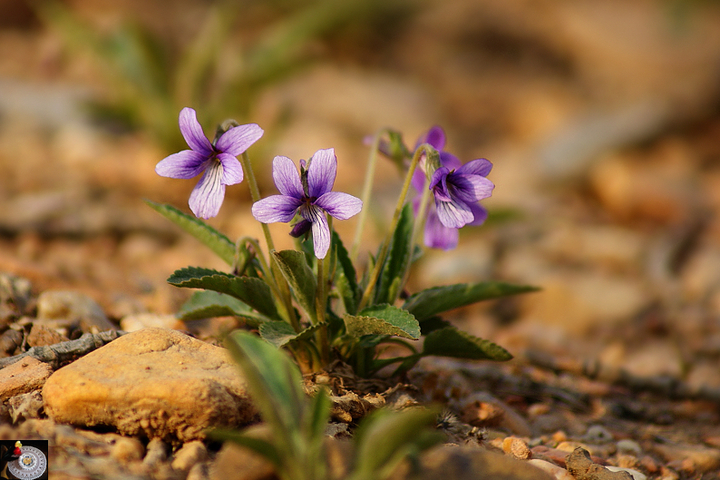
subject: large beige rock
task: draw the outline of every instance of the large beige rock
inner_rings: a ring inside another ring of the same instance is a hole
[[[251,404],[238,368],[231,359],[227,351],[173,330],[157,328],[150,328],[130,333],[55,372],[46,382],[43,391],[46,412],[55,422],[86,426],[105,425],[114,427],[121,433],[128,435],[142,435],[175,443],[205,438],[205,429],[218,426],[235,427],[248,423],[256,414],[256,409]]]

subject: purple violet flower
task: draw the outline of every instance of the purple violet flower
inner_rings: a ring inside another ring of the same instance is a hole
[[[333,148],[317,151],[312,157],[305,171],[305,161],[301,161],[301,174],[299,174],[292,160],[283,156],[276,156],[273,161],[273,180],[281,195],[273,195],[255,202],[252,208],[253,216],[261,223],[290,222],[298,212],[303,219],[293,227],[291,234],[298,236],[312,229],[315,256],[320,260],[325,257],[330,246],[330,232],[325,212],[340,220],[345,220],[359,213],[362,207],[362,200],[346,193],[332,191],[337,171],[337,161]]]
[[[156,173],[162,176],[179,179],[189,179],[203,173],[202,177],[193,190],[189,199],[190,210],[199,218],[207,219],[217,215],[224,199],[226,185],[233,185],[242,182],[244,176],[241,164],[236,157],[244,152],[264,134],[263,130],[256,124],[249,124],[232,127],[211,143],[204,134],[194,109],[187,107],[180,112],[179,124],[182,135],[190,148],[168,156],[156,165]]]
[[[486,159],[477,159],[464,164],[458,169],[451,169],[441,165],[433,174],[429,187],[433,191],[438,218],[443,225],[450,228],[460,228],[475,221],[475,215],[470,206],[491,195],[495,185],[486,177],[493,165]]]
[[[487,219],[488,211],[476,202],[490,196],[494,187],[493,183],[485,177],[490,173],[493,164],[485,159],[477,159],[463,165],[457,157],[442,150],[446,143],[445,132],[436,125],[418,140],[417,146],[427,143],[434,147],[439,153],[442,166],[434,172],[429,187],[433,191],[434,201],[428,208],[425,227],[424,243],[427,247],[451,250],[457,246],[460,228],[467,225],[475,226],[480,225]],[[421,193],[425,182],[425,173],[418,169],[411,184]],[[419,210],[419,196],[414,201],[415,212]]]

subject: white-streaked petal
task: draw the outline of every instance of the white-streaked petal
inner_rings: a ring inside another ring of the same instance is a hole
[[[438,218],[443,225],[449,228],[460,228],[473,221],[474,217],[470,209],[466,204],[459,202],[447,202],[435,201]]]
[[[217,159],[222,163],[222,176],[221,180],[224,185],[234,185],[242,182],[244,176],[242,166],[235,156],[225,153],[221,153],[217,155]]]
[[[197,119],[196,110],[186,107],[181,110],[179,117],[179,126],[183,137],[191,149],[208,157],[212,154],[212,145],[205,135]]]
[[[235,156],[237,156],[244,152],[262,136],[264,132],[257,124],[246,124],[234,127],[225,132],[216,142],[216,146],[219,151]]]
[[[278,191],[284,195],[300,199],[304,197],[303,189],[300,178],[300,174],[292,160],[284,156],[276,156],[273,161],[273,169],[272,173],[274,182]]]
[[[199,218],[206,219],[217,216],[224,199],[225,187],[221,182],[222,174],[222,167],[218,162],[213,162],[206,170],[201,179],[192,191],[189,201],[189,205],[192,212]]]
[[[331,191],[333,187],[337,172],[337,161],[333,147],[328,149],[319,150],[312,156],[308,170],[308,184],[309,196],[317,198],[327,192]]]
[[[330,246],[330,234],[329,227],[325,213],[322,209],[312,206],[308,209],[311,215],[311,219],[307,219],[312,222],[312,231],[314,250],[315,255],[318,259],[322,259],[325,257]]]
[[[340,192],[329,192],[324,194],[313,203],[322,208],[333,217],[339,220],[345,220],[355,215],[361,211],[363,204],[362,200],[346,193]]]
[[[178,179],[187,179],[195,177],[204,171],[207,166],[207,157],[199,153],[192,150],[183,150],[183,151],[170,155],[158,163],[155,168],[156,173],[161,176]]]
[[[474,203],[480,200],[490,197],[494,188],[493,182],[484,177],[479,175],[461,174],[455,172],[447,177],[448,190],[451,196],[454,196],[467,203]]]
[[[254,203],[252,207],[252,213],[255,219],[263,223],[270,223],[281,222],[286,223],[292,220],[298,208],[302,204],[302,200],[284,195],[272,195]]]

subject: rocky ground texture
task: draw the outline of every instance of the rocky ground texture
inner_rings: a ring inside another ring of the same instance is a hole
[[[244,389],[241,374],[224,348],[196,338],[214,327],[219,338],[226,323],[197,322],[180,331],[165,327],[135,325],[134,332],[113,329],[100,332],[98,326],[110,322],[96,302],[84,295],[66,291],[47,291],[32,297],[26,279],[3,275],[6,331],[0,337],[7,357],[0,360],[0,397],[2,401],[0,439],[35,438],[51,440],[51,478],[222,479],[272,479],[272,467],[237,446],[215,442],[205,436],[209,427],[262,428],[257,412]],[[716,478],[720,467],[720,389],[696,388],[671,377],[646,377],[529,351],[526,356],[503,365],[443,360],[424,360],[403,379],[359,379],[341,363],[305,378],[309,385],[321,383],[332,388],[332,422],[328,427],[328,449],[334,451],[332,471],[346,471],[341,459],[354,426],[369,412],[380,407],[399,409],[434,403],[445,406],[436,427],[447,434],[447,444],[423,456],[420,475],[403,465],[392,478],[531,479]],[[178,320],[171,316],[146,315],[141,318],[149,324]]]
[[[348,435],[367,412],[379,407],[403,408],[435,402],[446,409],[437,426],[448,434],[448,444],[422,458],[420,478],[715,479],[720,471],[720,86],[720,11],[715,2],[496,0],[427,0],[372,23],[333,31],[306,44],[304,67],[262,88],[243,121],[259,123],[267,132],[251,153],[264,194],[275,193],[268,168],[273,155],[306,158],[320,148],[336,147],[339,161],[337,188],[357,196],[368,152],[362,138],[387,125],[403,132],[409,144],[435,123],[446,128],[449,150],[465,161],[483,156],[493,162],[494,195],[484,203],[492,217],[482,228],[462,229],[459,247],[451,252],[427,251],[410,277],[410,292],[435,285],[493,279],[540,286],[540,292],[452,311],[446,318],[464,330],[502,345],[516,357],[503,365],[432,358],[422,362],[404,378],[361,380],[341,365],[305,380],[332,386],[334,406],[328,442],[336,475],[342,477]],[[217,426],[262,428],[236,369],[222,348],[222,335],[242,325],[232,317],[182,323],[174,315],[191,292],[165,284],[172,271],[189,265],[225,269],[221,261],[145,206],[143,198],[184,208],[195,182],[164,179],[154,174],[155,163],[174,151],[145,130],[100,121],[88,114],[87,101],[111,98],[117,93],[101,63],[68,47],[25,1],[0,2],[0,314],[0,439],[41,438],[51,439],[51,479],[274,478],[270,467],[242,450],[204,437],[204,428]],[[110,32],[131,18],[179,52],[198,31],[209,2],[190,0],[171,2],[73,0],[65,3],[98,31]],[[238,68],[234,52],[243,51],[291,6],[264,9],[248,3],[222,50],[224,69]],[[391,164],[380,163],[363,250],[374,251],[401,182]],[[209,222],[231,238],[263,235],[251,216],[247,187],[229,187],[221,214]],[[279,248],[291,245],[285,224],[271,226]],[[342,237],[354,234],[352,221],[335,223]],[[412,477],[407,464],[396,472],[396,478]]]

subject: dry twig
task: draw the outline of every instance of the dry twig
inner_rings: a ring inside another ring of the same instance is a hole
[[[111,331],[101,332],[96,334],[90,333],[85,333],[79,339],[54,344],[47,346],[36,346],[21,354],[6,358],[0,359],[0,368],[3,368],[18,361],[25,357],[32,357],[42,362],[50,364],[53,369],[59,368],[62,364],[70,362],[112,341],[125,334],[127,332],[109,330]]]

